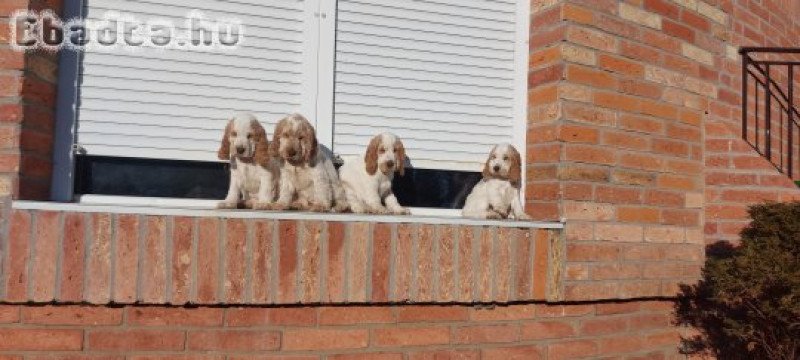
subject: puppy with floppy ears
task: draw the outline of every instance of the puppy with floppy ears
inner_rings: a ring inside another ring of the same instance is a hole
[[[339,171],[340,176],[351,210],[356,213],[390,214],[410,214],[409,210],[401,206],[392,191],[392,180],[395,173],[404,176],[405,150],[401,140],[391,133],[382,133],[372,138],[368,146],[365,156],[361,158],[347,159]]]
[[[488,219],[500,219],[513,218],[517,220],[530,220],[529,216],[525,213],[520,201],[521,159],[519,152],[510,144],[505,143],[494,146],[484,166],[482,179],[473,189],[467,198],[461,214],[466,217]]]
[[[278,161],[280,172],[280,184],[278,200],[271,208],[281,210],[291,208],[295,209],[322,212],[328,211],[343,212],[348,208],[346,198],[335,168],[330,157],[319,149],[314,128],[306,118],[298,114],[292,114],[280,120],[276,126],[271,145],[271,153]]]
[[[265,130],[253,114],[242,113],[237,115],[228,121],[218,154],[219,160],[230,160],[230,184],[226,199],[218,204],[218,208],[236,208],[242,206],[257,209],[268,209],[274,198],[277,185],[278,175],[277,163],[272,159],[269,153],[269,146]]]

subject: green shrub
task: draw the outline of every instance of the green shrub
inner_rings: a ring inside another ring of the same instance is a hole
[[[726,243],[719,243],[709,247],[702,280],[696,285],[683,287],[676,309],[679,324],[695,326],[701,334],[692,338],[683,339],[682,350],[688,353],[708,353],[720,359],[800,359],[800,202],[788,203],[768,203],[753,206],[748,210],[753,222],[741,232],[741,244],[735,248]]]

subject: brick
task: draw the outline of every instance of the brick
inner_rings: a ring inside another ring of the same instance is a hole
[[[597,31],[579,27],[570,27],[567,32],[567,40],[574,43],[582,45],[599,50],[610,52],[615,52],[617,47],[617,41],[615,37]]]
[[[591,266],[590,271],[592,280],[608,280],[631,279],[637,279],[642,277],[642,267],[637,264],[623,264],[618,263],[616,264],[598,264]]]
[[[660,157],[643,153],[620,154],[618,164],[624,167],[641,170],[660,170],[663,168],[664,160]]]
[[[418,229],[418,243],[417,264],[415,284],[417,284],[416,291],[416,297],[422,301],[430,301],[434,299],[433,284],[434,262],[434,227],[429,225],[421,225]]]
[[[505,347],[486,349],[481,349],[481,359],[486,360],[528,360],[545,359],[545,350],[538,346],[516,346],[514,347]]]
[[[697,12],[702,15],[720,24],[726,24],[728,15],[724,11],[706,3],[702,1],[698,1],[697,8]]]
[[[610,109],[631,112],[638,112],[641,108],[641,102],[638,98],[618,93],[619,92],[612,92],[596,91],[593,96],[593,103],[598,106],[604,107]]]
[[[224,355],[203,355],[193,354],[191,355],[140,355],[128,356],[128,360],[224,360]]]
[[[626,336],[620,336],[601,339],[598,342],[600,353],[606,354],[621,353],[628,353],[637,351],[641,349],[646,345],[642,343],[642,339],[638,337],[625,335]]]
[[[246,263],[247,241],[247,226],[243,219],[228,219],[226,222],[225,235],[226,233],[225,248],[224,295],[224,300],[228,303],[240,303],[244,302],[244,295]]]
[[[578,144],[565,144],[564,159],[568,161],[573,161],[592,164],[609,165],[614,164],[615,160],[615,151],[606,147]]]
[[[368,347],[369,335],[368,330],[364,329],[347,330],[321,329],[303,329],[301,330],[285,330],[283,334],[282,346],[281,349],[287,351],[316,350],[356,349]]]
[[[599,244],[591,244],[571,243],[567,245],[567,258],[571,261],[616,261],[619,257],[619,247],[615,245]]]
[[[645,11],[637,7],[635,7],[626,3],[619,3],[619,16],[624,19],[634,22],[641,25],[656,29],[661,29],[661,18],[659,15]]]
[[[385,347],[412,346],[419,346],[445,344],[450,343],[450,332],[448,327],[415,327],[413,328],[394,328],[374,329],[372,340],[374,346]]]
[[[587,202],[567,202],[563,204],[564,216],[571,220],[589,220],[604,221],[611,220],[613,216],[613,209],[612,205]]]
[[[0,324],[5,324],[16,323],[20,321],[20,307],[13,305],[0,305]]]
[[[193,219],[185,217],[177,217],[173,219],[172,248],[171,291],[172,298],[168,300],[173,304],[183,304],[188,302],[190,297],[190,285],[192,281],[192,273],[191,266],[194,259],[192,259],[192,246],[193,230],[194,224]]]
[[[292,303],[296,301],[297,275],[298,260],[297,257],[298,237],[297,232],[297,223],[294,221],[279,221],[279,270],[278,293],[277,292],[278,301],[285,303]]]
[[[370,225],[367,223],[351,223],[351,238],[349,250],[350,252],[348,265],[348,274],[349,288],[348,300],[355,302],[364,302],[368,299],[367,288],[367,284],[371,282],[371,269],[368,268],[370,256],[368,246],[370,235]]]
[[[564,72],[564,68],[563,64],[555,64],[547,67],[529,72],[528,79],[528,84],[530,89],[538,87],[544,84],[555,82],[561,79]]]
[[[595,224],[595,238],[598,240],[618,242],[640,242],[643,238],[643,228],[641,225],[613,224],[602,223],[602,224]]]
[[[58,305],[56,306],[28,307],[22,307],[22,321],[28,324],[51,325],[90,325],[94,326],[103,325],[120,325],[122,322],[122,310],[118,308],[83,306],[70,306]]]
[[[642,80],[630,78],[626,78],[619,81],[619,91],[626,94],[655,99],[661,98],[665,91],[663,87]]]
[[[566,73],[566,79],[571,82],[592,86],[597,88],[616,89],[618,85],[617,79],[610,73],[593,69],[593,68],[570,64],[567,66]],[[599,59],[603,59],[602,55]]]
[[[598,130],[590,127],[577,125],[570,125],[563,125],[558,128],[558,139],[567,142],[590,143],[598,143]]]
[[[86,337],[86,350],[93,350],[122,351],[146,351],[150,350],[175,351],[184,349],[184,332],[173,330],[145,330],[141,329],[129,330],[109,330],[96,330],[88,331]]]
[[[64,217],[64,224],[62,244],[62,265],[60,293],[58,297],[60,301],[77,302],[83,300],[84,260],[85,258],[84,252],[86,247],[84,243],[85,236],[84,214],[78,213],[67,213]]]
[[[397,311],[398,322],[406,322],[410,323],[415,322],[447,322],[464,321],[468,319],[469,315],[469,308],[458,306],[421,305],[407,305],[398,308]]]
[[[703,32],[708,32],[710,28],[710,24],[707,19],[694,13],[690,11],[683,11],[681,14],[681,22],[697,29]],[[738,59],[738,53],[737,56]]]
[[[147,216],[145,219],[146,227],[143,245],[144,245],[144,252],[141,265],[141,273],[142,279],[140,299],[145,303],[160,304],[165,301],[167,281],[166,274],[166,217],[162,216]]]
[[[532,274],[534,270],[532,267],[531,260],[533,258],[532,247],[534,240],[534,236],[547,236],[547,234],[539,235],[545,231],[538,232],[537,230],[527,231],[516,229],[511,231],[516,234],[516,248],[512,249],[512,255],[515,259],[514,262],[516,266],[515,274],[512,274],[512,289],[516,289],[516,294],[512,294],[512,298],[519,300],[532,298],[533,283]]]
[[[0,345],[0,351],[68,351],[81,350],[83,343],[83,331],[74,329],[33,329],[11,328],[0,329]]]
[[[642,202],[642,190],[637,188],[614,186],[607,186],[597,185],[595,189],[595,195],[598,202],[618,204],[638,204]]]
[[[597,344],[590,340],[577,340],[573,341],[555,343],[549,344],[547,350],[549,359],[561,359],[572,358],[587,357],[595,355],[597,352]]]
[[[102,304],[110,301],[111,291],[110,285],[111,267],[111,256],[112,216],[109,214],[97,213],[92,215],[92,226],[90,231],[91,239],[91,244],[88,250],[88,256],[87,273],[92,275],[86,278],[86,292],[85,297],[88,302],[96,304]]]
[[[655,175],[651,173],[642,172],[626,170],[618,169],[620,170],[615,169],[611,174],[611,181],[618,184],[627,185],[649,186],[655,184]]]
[[[702,49],[698,47],[687,43],[682,43],[682,54],[687,57],[695,60],[709,66],[714,66],[714,55],[710,52]]]
[[[519,325],[509,324],[504,325],[484,325],[456,327],[453,332],[453,342],[459,344],[475,344],[498,343],[504,343],[515,342],[519,340],[520,329]]]
[[[332,355],[327,357],[328,360],[393,360],[403,360],[403,353],[359,353],[357,354],[346,354]]]
[[[478,350],[432,350],[434,351],[429,351],[410,353],[408,359],[411,360],[480,360],[480,354]]]
[[[28,300],[27,295],[28,280],[27,264],[30,259],[30,238],[32,233],[31,214],[26,211],[14,210],[11,214],[9,229],[8,241],[5,246],[7,250],[7,263],[1,264],[8,267],[1,274],[0,280],[5,288],[4,296],[5,300],[14,301],[23,301]]]
[[[219,237],[220,223],[218,219],[210,218],[202,218],[198,220],[198,250],[197,269],[202,271],[197,271],[197,284],[196,297],[198,302],[203,304],[216,303],[219,299],[218,276],[220,276],[219,245]]]
[[[237,327],[250,327],[267,325],[282,326],[309,326],[314,325],[317,321],[317,309],[308,307],[286,307],[284,308],[230,308],[226,309],[226,325]]]
[[[567,45],[563,45],[561,49],[561,55],[565,61],[579,64],[589,66],[595,66],[597,62],[597,58],[595,53],[593,50],[582,47]]]
[[[497,306],[493,308],[476,308],[470,309],[469,313],[471,321],[490,321],[494,322],[501,321],[513,321],[529,319],[533,319],[536,314],[536,306],[531,304],[532,305],[513,305]]]
[[[138,245],[140,217],[133,215],[119,215],[116,219],[114,232],[116,247],[114,266],[114,277],[112,293],[112,297],[114,301],[124,303],[131,303],[135,301],[136,297],[138,257]]]
[[[229,360],[319,360],[322,358],[317,355],[237,355],[235,356],[231,355],[226,358]]]
[[[455,229],[451,226],[440,226],[437,228],[438,238],[438,246],[437,273],[437,301],[442,301],[449,302],[455,299],[456,286],[455,273],[456,268],[455,259],[455,250],[456,242],[454,233]]]
[[[251,288],[252,300],[255,302],[266,303],[273,302],[271,288],[275,281],[275,269],[276,263],[272,257],[274,247],[273,238],[273,221],[253,221],[253,236],[254,240],[252,256],[252,280],[250,284]]]
[[[536,234],[534,241],[533,276],[533,299],[543,299],[546,295],[547,285],[549,281],[548,276],[551,273],[548,269],[547,271],[551,256],[550,247],[552,241],[554,248],[556,243],[552,240],[557,236],[551,231],[539,230]]]
[[[322,271],[321,267],[322,253],[322,245],[321,241],[323,223],[306,221],[302,223],[304,229],[303,234],[303,239],[301,251],[302,265],[299,273],[298,284],[301,295],[301,300],[306,303],[317,302],[321,300],[320,288]]]
[[[497,231],[497,242],[494,247],[494,257],[495,267],[493,280],[494,286],[494,300],[501,302],[505,302],[509,300],[512,282],[510,264],[512,264],[512,246],[511,242],[512,238],[509,228],[499,228]]]
[[[188,334],[188,350],[212,350],[235,351],[261,351],[276,350],[281,347],[280,333],[276,331],[246,330],[210,330],[206,331],[190,331]]]
[[[390,323],[394,322],[394,316],[391,309],[386,307],[352,306],[346,307],[324,307],[319,310],[319,325],[351,325],[375,323]]]
[[[570,102],[565,104],[563,108],[565,119],[577,122],[585,123],[602,126],[613,126],[616,122],[616,115],[614,112],[604,109],[597,108],[593,106]]]
[[[478,263],[479,268],[478,271],[476,295],[479,300],[482,301],[487,302],[492,300],[492,281],[491,277],[494,264],[490,261],[482,261]],[[481,228],[480,233],[478,255],[479,259],[488,259],[492,258],[493,247],[495,242],[495,234],[493,229],[489,228]]]
[[[569,20],[574,21],[578,23],[585,24],[593,24],[593,13],[591,10],[572,4],[564,4],[562,11],[562,16],[565,20]]]
[[[43,212],[37,212],[36,219],[36,228],[34,231],[34,248],[33,267],[34,270],[31,279],[33,287],[33,300],[39,302],[47,302],[55,299],[56,269],[54,265],[57,261],[59,249],[57,247],[59,241],[60,227],[59,221],[60,214],[56,212]]]
[[[537,50],[532,52],[529,57],[529,68],[540,68],[547,65],[551,65],[557,62],[561,59],[561,49],[558,47],[549,47],[549,48]]]
[[[457,300],[463,302],[472,302],[474,299],[475,280],[477,276],[477,271],[474,265],[474,256],[476,249],[473,248],[474,240],[474,230],[472,227],[460,226],[458,229],[459,233],[458,240],[458,260],[457,269],[459,276],[459,281],[457,285]],[[396,268],[396,272],[403,271],[403,268]],[[397,260],[402,260],[398,255]],[[407,268],[410,270],[410,266]]]
[[[394,288],[392,289],[393,299],[397,301],[407,301],[411,299],[412,286],[412,274],[413,246],[414,242],[413,235],[413,226],[409,224],[399,224],[397,230],[397,247],[395,259],[395,269],[394,273],[395,279],[394,284]],[[468,228],[462,228],[463,231],[472,230]]]
[[[644,231],[644,238],[645,242],[654,243],[682,243],[685,239],[685,229],[681,227],[665,226],[661,227],[647,226]]]
[[[563,321],[537,321],[535,322],[531,322],[523,323],[521,329],[521,336],[522,340],[562,339],[575,336],[575,331],[571,323]]]
[[[685,203],[684,194],[680,192],[661,190],[646,190],[645,193],[644,203],[648,205],[659,206],[676,207],[680,207]]]
[[[222,326],[223,310],[218,308],[179,308],[157,307],[126,307],[128,325],[140,326]]]
[[[694,30],[689,27],[680,24],[669,20],[664,20],[662,24],[663,31],[667,34],[677,37],[685,41],[694,42],[695,38]]]
[[[584,316],[586,315],[593,314],[595,308],[591,305],[546,305],[537,307],[537,317],[549,318],[574,317]]]
[[[653,208],[629,206],[631,207],[619,207],[617,210],[617,220],[624,222],[658,223],[660,219],[660,213],[658,209]]]

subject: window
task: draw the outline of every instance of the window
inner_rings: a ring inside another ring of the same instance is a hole
[[[371,136],[383,131],[396,132],[404,141],[412,170],[394,184],[402,203],[409,206],[458,208],[475,181],[491,145],[500,142],[512,142],[525,154],[525,121],[527,96],[528,4],[522,0],[298,0],[174,1],[68,0],[67,13],[99,21],[108,10],[134,16],[137,20],[166,19],[182,25],[188,12],[197,9],[210,19],[239,19],[245,27],[244,40],[236,50],[220,51],[153,49],[71,52],[62,57],[56,167],[54,194],[62,200],[70,200],[74,194],[90,200],[92,194],[189,198],[212,198],[225,189],[224,165],[214,158],[223,127],[233,111],[253,111],[269,130],[285,114],[299,111],[315,122],[320,142],[342,157],[361,156]],[[179,188],[169,184],[176,178],[192,172],[206,175],[186,178],[191,185]]]

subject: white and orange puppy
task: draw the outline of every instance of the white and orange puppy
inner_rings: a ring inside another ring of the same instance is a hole
[[[405,215],[410,214],[409,210],[400,205],[392,190],[392,181],[395,173],[404,176],[405,149],[400,139],[392,133],[382,133],[372,138],[362,159],[358,157],[346,160],[344,164],[339,170],[340,178],[344,187],[351,210],[355,213],[388,214],[400,214]]]
[[[277,163],[272,158],[269,153],[269,146],[265,130],[254,115],[246,113],[238,114],[228,121],[218,154],[219,160],[230,160],[230,184],[226,198],[218,204],[218,208],[236,208],[242,206],[257,209],[267,209],[273,201],[277,187],[278,173]]]
[[[482,180],[474,188],[466,200],[462,213],[465,217],[489,219],[500,219],[513,218],[517,220],[530,220],[529,216],[525,213],[520,201],[521,160],[519,152],[510,144],[505,143],[496,145],[492,150],[484,166]]]
[[[280,174],[280,184],[277,201],[272,208],[277,210],[294,209],[321,212],[333,211],[342,212],[348,208],[346,198],[335,168],[330,157],[321,150],[316,137],[315,130],[308,120],[300,114],[292,114],[280,120],[276,126],[271,145],[271,154],[276,157],[279,164]]]

